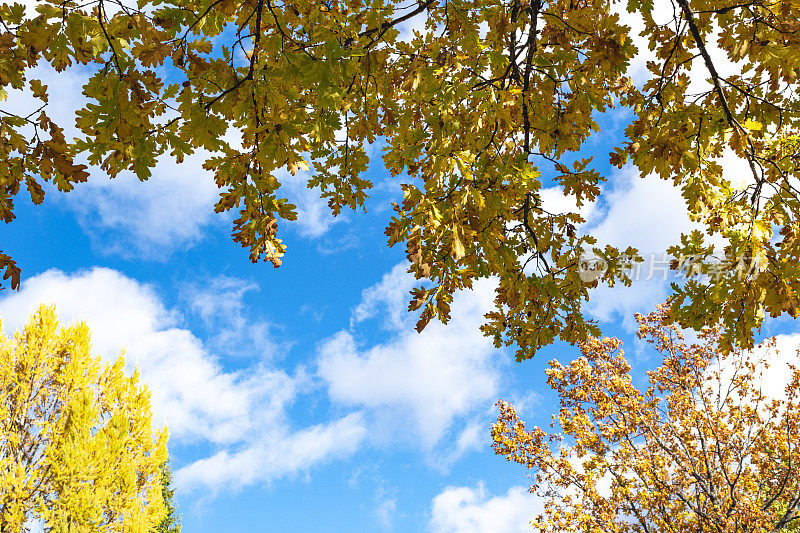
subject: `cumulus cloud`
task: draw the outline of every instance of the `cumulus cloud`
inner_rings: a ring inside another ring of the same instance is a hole
[[[254,444],[235,452],[224,450],[210,457],[198,461],[176,472],[176,480],[182,486],[190,488],[201,487],[225,487],[236,489],[264,480],[271,480],[299,472],[304,472],[317,463],[348,456],[357,450],[366,432],[359,413],[352,413],[330,423],[317,425],[290,433],[285,431],[268,431],[267,435],[260,435]]]
[[[152,392],[155,411],[161,420],[167,423],[173,436],[179,439],[200,438],[214,442],[231,442],[251,424],[248,408],[252,402],[272,389],[286,391],[283,396],[270,395],[272,411],[279,411],[293,394],[293,379],[285,374],[262,370],[257,378],[223,372],[215,359],[204,351],[202,342],[189,331],[175,327],[179,317],[166,309],[151,288],[128,278],[113,270],[98,268],[72,276],[52,270],[28,280],[20,292],[11,295],[0,302],[0,314],[6,317],[9,329],[17,328],[41,302],[56,304],[60,317],[68,323],[82,318],[91,327],[94,350],[108,358],[114,357],[125,348],[127,361],[138,368]]]
[[[154,289],[110,269],[96,268],[72,275],[52,270],[26,280],[20,291],[0,300],[0,316],[4,317],[6,331],[17,330],[40,303],[55,303],[62,321],[85,320],[91,329],[94,351],[106,357],[115,357],[123,348],[127,348],[126,361],[140,370],[142,378],[151,391],[153,408],[157,423],[167,423],[173,442],[207,444],[219,452],[175,472],[181,487],[188,488],[206,487],[213,490],[226,486],[235,488],[307,470],[320,461],[350,454],[356,449],[364,434],[358,413],[310,427],[294,429],[287,418],[286,410],[306,387],[309,380],[301,369],[293,374],[259,363],[239,372],[226,371],[217,359],[192,332],[180,327],[181,317],[164,306]]]
[[[620,22],[632,28],[628,33],[637,49],[637,54],[632,58],[628,73],[635,85],[640,87],[653,76],[646,66],[647,61],[651,60],[647,37],[639,35],[644,31],[644,20],[639,12],[627,12],[627,2],[614,2],[610,8],[620,16]],[[671,2],[655,2],[653,6],[653,19],[660,24],[665,24],[670,20],[673,14]]]
[[[469,452],[484,450],[488,450],[491,445],[491,440],[487,418],[484,414],[488,412],[490,417],[495,414],[493,410],[494,406],[484,412],[475,415],[469,420],[459,423],[460,426],[455,434],[437,455],[438,466],[442,470],[446,470],[456,461]]]
[[[475,532],[492,533],[530,532],[530,520],[543,511],[542,502],[538,497],[528,492],[526,487],[512,487],[505,495],[491,497],[483,484],[479,483],[476,488],[464,487],[448,487],[433,499],[431,512],[430,529],[435,533],[471,533]]]
[[[597,238],[599,247],[609,244],[623,249],[629,246],[635,247],[646,261],[638,266],[636,279],[629,288],[619,284],[613,287],[602,286],[592,290],[586,310],[601,321],[610,321],[622,318],[627,329],[635,329],[632,313],[648,311],[668,296],[668,282],[674,280],[674,272],[669,271],[669,259],[666,252],[669,247],[680,242],[680,236],[699,226],[689,220],[687,208],[679,190],[672,182],[659,179],[652,175],[642,178],[634,167],[627,166],[612,175],[613,188],[604,193],[605,210],[594,214],[585,231]]]
[[[208,153],[200,151],[186,158],[182,164],[177,164],[171,157],[161,157],[148,180],[142,183],[130,172],[122,172],[112,180],[98,168],[90,167],[90,177],[86,183],[78,184],[70,194],[62,195],[51,185],[46,185],[47,199],[75,213],[81,226],[99,249],[107,253],[153,259],[162,257],[177,249],[189,247],[202,239],[204,230],[213,224],[225,221],[225,217],[215,214],[213,209],[219,190],[210,173],[202,168],[203,161],[208,157]],[[44,111],[63,129],[66,140],[81,136],[75,125],[75,112],[89,101],[82,94],[82,88],[94,71],[84,66],[58,73],[51,66],[41,65],[27,72],[28,79],[39,79],[48,87],[49,102]],[[35,111],[42,104],[27,90],[10,90],[5,108],[15,110],[24,115]]]
[[[202,239],[207,228],[214,224],[228,223],[226,217],[213,212],[219,190],[210,172],[203,169],[202,164],[209,154],[198,151],[179,164],[169,157],[161,157],[148,181],[139,181],[131,172],[124,172],[112,179],[94,169],[88,182],[79,186],[63,200],[64,205],[77,214],[79,222],[98,248],[106,253],[155,259],[167,255],[176,250],[191,247]]]
[[[585,220],[589,220],[592,215],[595,211],[595,204],[592,202],[585,202],[579,207],[573,195],[564,195],[563,187],[557,186],[542,188],[539,192],[542,203],[542,208],[547,211],[555,214],[568,213],[575,213],[581,216]]]
[[[47,86],[48,92],[48,105],[42,110],[57,124],[64,129],[63,133],[66,139],[70,140],[79,133],[75,125],[75,111],[84,105],[88,100],[82,93],[82,88],[93,72],[88,67],[80,67],[66,70],[59,73],[49,65],[41,64],[25,72],[27,80],[37,79]],[[7,88],[7,99],[2,105],[2,109],[8,110],[22,116],[33,114],[42,106],[42,101],[33,97],[32,91],[26,89],[22,90]]]
[[[681,234],[687,232],[696,227],[689,219],[686,204],[679,189],[670,181],[662,180],[652,174],[642,179],[637,169],[629,165],[615,172],[609,181],[613,184],[613,189],[604,192],[604,201],[608,207],[601,217],[597,218],[587,231],[598,239],[598,245],[609,244],[622,247],[633,246],[643,253],[664,253],[668,247],[678,242]]]
[[[414,39],[417,34],[424,36],[428,33],[427,24],[428,18],[425,12],[422,12],[399,24],[398,29],[399,33],[398,38],[399,41],[410,42]]]
[[[761,380],[762,390],[774,398],[786,398],[786,389],[792,376],[790,365],[797,366],[800,362],[799,352],[800,348],[800,334],[776,335],[776,349],[765,355],[765,359],[769,366],[762,368]]]
[[[590,300],[586,307],[589,313],[603,321],[614,321],[620,318],[627,329],[634,330],[635,326],[632,316],[637,312],[649,312],[658,303],[665,301],[669,294],[669,283],[679,279],[669,265],[671,257],[666,253],[669,247],[680,243],[681,235],[703,227],[689,219],[687,206],[680,190],[670,181],[660,179],[652,174],[642,178],[634,167],[629,165],[614,173],[609,181],[613,186],[603,193],[603,209],[596,209],[584,230],[598,239],[597,246],[602,247],[608,244],[623,249],[630,245],[636,248],[644,261],[633,268],[633,284],[627,288],[620,283],[613,287],[601,286],[590,291]],[[719,234],[707,238],[718,252],[722,251],[726,242]],[[724,168],[735,167],[734,160],[727,156]]]
[[[643,281],[635,281],[628,288],[620,284],[613,287],[602,286],[590,291],[590,299],[585,308],[593,317],[603,322],[615,322],[620,321],[626,330],[632,332],[636,330],[637,326],[633,317],[635,313],[646,313],[652,311],[656,304],[666,301],[669,289],[668,283],[659,279]]]
[[[487,280],[477,283],[474,290],[457,293],[453,305],[453,318],[447,326],[433,321],[420,335],[415,331],[405,314],[407,290],[413,283],[413,277],[405,272],[407,264],[397,266],[376,285],[366,290],[361,303],[353,312],[354,324],[378,316],[383,317],[383,327],[392,332],[387,341],[362,347],[353,331],[341,331],[322,344],[318,364],[318,374],[326,384],[330,398],[338,404],[365,409],[377,439],[413,439],[425,449],[432,451],[447,435],[463,453],[475,448],[475,426],[470,418],[476,413],[482,413],[497,398],[499,378],[499,354],[479,331],[485,313],[491,305],[494,284]]]

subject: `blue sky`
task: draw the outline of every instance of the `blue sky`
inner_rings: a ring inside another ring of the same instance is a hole
[[[421,335],[412,330],[416,318],[405,311],[411,285],[402,247],[387,248],[384,233],[390,202],[399,198],[399,183],[382,168],[379,145],[374,147],[368,176],[376,185],[365,212],[348,212],[333,220],[324,202],[304,187],[304,175],[283,176],[287,196],[300,207],[300,220],[280,227],[289,248],[282,267],[250,263],[246,252],[230,240],[230,216],[213,214],[217,189],[196,155],[179,166],[164,160],[145,184],[125,174],[112,181],[97,173],[69,195],[49,190],[44,205],[36,207],[19,194],[15,221],[0,228],[3,251],[18,260],[25,277],[20,291],[0,294],[0,312],[7,333],[17,329],[39,303],[56,303],[64,321],[85,319],[93,330],[95,351],[112,358],[125,347],[129,364],[137,366],[151,391],[156,420],[167,425],[179,504],[185,532],[256,531],[524,531],[541,504],[527,492],[526,472],[491,453],[489,430],[497,398],[511,400],[528,423],[546,426],[558,404],[543,379],[547,360],[576,358],[578,349],[561,343],[542,349],[533,360],[517,364],[508,350],[496,349],[477,330],[492,303],[492,280],[457,296],[450,325],[432,323]],[[635,170],[601,168],[609,178],[598,206],[582,209],[586,228],[606,243],[631,244],[646,252],[660,253],[690,226],[679,193],[667,182],[639,178]],[[638,281],[631,288],[597,289],[587,308],[607,334],[625,341],[639,380],[658,360],[633,339],[632,313],[647,311],[666,297],[666,282]],[[80,100],[81,74],[39,71],[51,87],[51,106],[66,125]],[[584,154],[605,160],[627,119],[625,113],[612,113],[602,118],[603,132],[591,139]],[[575,209],[557,188],[547,188],[542,197],[551,210]],[[787,334],[795,327],[790,321],[772,321],[764,331]],[[11,94],[10,103],[26,105],[26,96]]]
[[[557,404],[544,381],[544,368],[551,357],[567,360],[577,356],[577,349],[560,343],[542,350],[533,360],[515,364],[508,350],[495,350],[478,331],[483,313],[491,309],[492,281],[479,282],[475,291],[458,294],[451,324],[432,323],[421,336],[413,330],[414,317],[406,312],[407,292],[414,282],[406,272],[403,248],[386,248],[383,232],[390,202],[399,192],[377,159],[369,173],[378,187],[365,213],[350,213],[332,220],[312,191],[289,185],[306,220],[283,226],[289,249],[282,268],[250,263],[245,252],[229,239],[229,218],[211,213],[215,192],[196,163],[159,168],[151,182],[139,183],[125,177],[109,186],[101,176],[71,194],[50,193],[42,207],[19,201],[16,221],[1,228],[5,251],[18,259],[25,276],[20,292],[4,291],[0,306],[7,332],[17,328],[39,302],[55,302],[64,320],[86,319],[93,329],[95,350],[110,358],[126,347],[128,363],[137,365],[152,392],[156,420],[167,424],[184,531],[521,531],[540,506],[526,491],[527,473],[491,453],[489,431],[497,398],[512,400],[530,423],[546,425]],[[603,205],[586,214],[588,227],[611,243],[629,239],[645,250],[658,250],[687,227],[677,194],[666,182],[639,179],[629,168],[612,174]],[[631,313],[647,310],[666,296],[664,283],[642,281],[628,289],[598,290],[587,310],[600,320],[605,334],[622,336],[639,374],[657,361],[632,339]],[[603,155],[614,138],[600,138],[593,149]],[[545,201],[563,202],[555,189],[545,193]]]

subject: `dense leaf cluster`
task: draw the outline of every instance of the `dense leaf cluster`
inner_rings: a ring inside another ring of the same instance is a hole
[[[616,105],[628,106],[635,116],[609,161],[671,180],[683,193],[691,216],[708,231],[688,235],[670,250],[676,256],[692,256],[689,283],[674,287],[673,318],[692,328],[720,318],[727,324],[723,345],[748,344],[765,315],[797,314],[798,258],[798,75],[800,71],[800,4],[785,0],[674,0],[667,20],[656,19],[653,1],[565,0],[331,0],[141,0],[135,5],[108,0],[86,2],[46,0],[27,10],[21,3],[0,5],[0,98],[7,89],[30,91],[42,105],[29,113],[0,109],[0,217],[13,219],[13,197],[25,187],[35,203],[43,201],[42,179],[65,191],[87,178],[87,162],[114,176],[126,170],[145,180],[160,157],[182,158],[201,149],[221,191],[216,211],[237,211],[232,237],[250,251],[250,258],[280,264],[286,246],[278,236],[278,220],[296,218],[296,208],[280,189],[281,176],[314,167],[307,185],[318,187],[334,213],[362,206],[372,184],[364,178],[369,143],[384,142],[383,164],[404,183],[404,198],[387,227],[389,244],[406,243],[412,271],[425,282],[414,291],[411,309],[421,310],[419,328],[434,318],[447,321],[453,293],[488,275],[499,279],[495,308],[483,329],[499,344],[516,344],[520,360],[554,339],[578,342],[599,331],[581,312],[592,285],[618,281],[620,266],[635,249],[597,248],[610,267],[600,280],[587,284],[579,278],[579,260],[599,244],[580,230],[577,212],[548,212],[540,199],[544,171],[577,206],[598,201],[604,176],[578,154],[598,128],[597,115]],[[90,72],[82,91],[89,101],[76,115],[80,137],[69,141],[47,112],[48,89],[29,72],[41,64]],[[627,73],[637,49],[621,11],[643,20],[649,80],[637,87]],[[726,153],[740,159],[743,168],[724,172],[720,162]],[[720,73],[720,62],[736,64],[737,74]],[[720,276],[707,276],[721,264],[729,265]],[[5,262],[14,285],[14,264]]]

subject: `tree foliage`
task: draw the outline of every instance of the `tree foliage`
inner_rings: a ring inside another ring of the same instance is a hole
[[[665,357],[662,366],[650,372],[646,391],[633,386],[629,365],[616,338],[591,338],[581,346],[582,357],[566,365],[553,361],[547,371],[549,385],[559,394],[561,407],[556,419],[563,433],[548,433],[538,427],[528,430],[509,403],[500,402],[500,415],[492,431],[495,452],[534,471],[532,490],[545,500],[544,513],[532,522],[538,531],[644,532],[648,533],[714,531],[733,533],[795,531],[800,523],[800,423],[800,368],[791,366],[785,391],[772,390],[759,379],[766,361],[775,349],[774,339],[761,344],[755,352],[735,350],[724,356],[719,347],[722,332],[720,326],[703,328],[696,343],[687,343],[679,327],[665,324],[668,309],[664,306],[648,316],[638,315],[639,335]]]
[[[671,314],[685,326],[699,327],[708,319],[725,321],[723,345],[749,344],[766,313],[797,315],[800,246],[797,188],[800,6],[795,0],[673,0],[669,20],[656,20],[653,1],[569,0],[210,0],[98,0],[87,2],[44,0],[28,11],[22,4],[2,4],[0,14],[0,99],[7,90],[28,90],[42,105],[29,113],[3,109],[0,116],[0,217],[13,219],[13,198],[24,187],[36,204],[43,200],[42,179],[67,192],[88,176],[86,162],[114,176],[125,170],[147,180],[158,158],[208,151],[205,163],[221,189],[216,211],[237,211],[232,237],[250,251],[250,258],[280,264],[286,248],[277,233],[279,219],[295,219],[296,208],[280,189],[281,173],[314,168],[307,185],[318,187],[334,213],[362,206],[372,184],[365,177],[368,143],[385,140],[383,163],[403,183],[404,197],[387,227],[389,245],[405,242],[413,273],[424,282],[413,293],[410,309],[420,311],[420,329],[433,318],[447,321],[453,293],[482,277],[498,277],[497,306],[482,329],[499,344],[516,344],[521,359],[557,338],[576,343],[599,331],[581,312],[591,286],[579,278],[579,258],[600,244],[577,229],[582,217],[573,212],[548,212],[541,203],[542,174],[578,205],[597,202],[605,178],[596,168],[630,162],[644,175],[654,173],[680,187],[691,216],[708,231],[689,234],[670,251],[697,260],[675,264],[693,278],[675,289]],[[77,114],[78,139],[69,140],[47,112],[48,88],[30,72],[41,64],[90,73],[82,91],[89,101]],[[598,116],[613,106],[625,106],[634,116],[620,144],[605,161],[582,157],[587,138],[599,132]],[[627,73],[636,51],[629,28],[612,7],[643,19],[650,80],[638,87]],[[613,284],[631,248],[598,247],[611,267],[597,283]],[[745,163],[733,172],[724,173],[719,160],[730,151]],[[718,66],[733,61],[739,72],[727,76]],[[703,277],[722,263],[728,265],[720,276]],[[725,249],[712,250],[711,237],[724,239]],[[709,81],[704,87],[692,86],[690,75]],[[399,31],[413,20],[419,31]]]
[[[161,476],[162,496],[165,506],[165,513],[163,518],[159,524],[155,528],[155,533],[180,533],[182,528],[176,504],[174,500],[175,490],[172,484],[172,474],[169,462],[168,460],[161,465]]]
[[[166,460],[166,430],[153,435],[149,394],[138,382],[138,374],[127,377],[122,357],[109,364],[101,364],[100,359],[91,355],[89,331],[84,323],[60,329],[54,308],[43,306],[32,316],[28,325],[11,339],[0,336],[0,532],[21,532],[37,521],[44,522],[46,531],[149,532],[165,515],[160,464]]]

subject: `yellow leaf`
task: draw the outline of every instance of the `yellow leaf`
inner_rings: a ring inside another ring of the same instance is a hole
[[[456,259],[461,259],[466,255],[465,248],[458,234],[457,226],[452,228],[453,238],[453,254]]]
[[[744,122],[744,127],[749,130],[754,131],[758,131],[762,130],[763,126],[760,122],[748,119]]]

